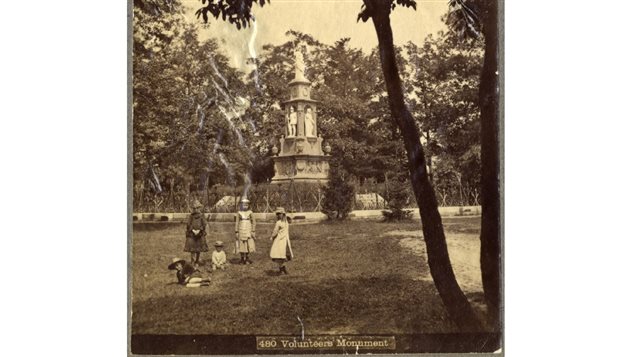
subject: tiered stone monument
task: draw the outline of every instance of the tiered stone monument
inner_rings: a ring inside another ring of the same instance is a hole
[[[305,78],[305,67],[302,53],[295,52],[295,78],[288,84],[290,95],[289,100],[283,102],[285,113],[285,134],[281,137],[279,151],[277,146],[272,149],[274,164],[275,175],[272,179],[272,183],[290,182],[321,182],[325,183],[328,179],[329,168],[328,155],[331,148],[327,145],[323,150],[322,146],[323,140],[319,133],[318,126],[317,107],[318,101],[311,98],[311,82]]]

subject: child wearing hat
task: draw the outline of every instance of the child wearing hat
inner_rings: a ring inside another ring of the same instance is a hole
[[[178,283],[187,287],[194,287],[209,286],[211,280],[208,278],[204,278],[200,277],[200,273],[198,269],[194,268],[191,264],[188,264],[185,260],[178,258],[174,258],[172,263],[168,267],[169,270],[177,270],[176,275]]]
[[[216,269],[225,270],[227,266],[227,261],[225,252],[223,250],[223,245],[224,245],[222,241],[216,241],[214,245],[215,249],[215,250],[212,254],[212,270],[218,270]]]
[[[207,234],[206,232],[207,224],[205,216],[202,211],[203,206],[197,199],[193,205],[193,213],[188,218],[186,229],[186,238],[184,252],[191,252],[191,264],[197,266],[199,265],[200,253],[208,251],[208,246],[205,238]]]
[[[249,208],[249,200],[245,197],[243,197],[240,202],[240,206],[235,218],[235,223],[236,245],[235,250],[241,254],[241,264],[252,264],[252,262],[249,258],[249,254],[255,251],[255,221],[253,213]]]
[[[277,263],[280,275],[281,273],[288,274],[285,263],[293,258],[293,250],[292,252],[289,236],[289,225],[286,216],[286,210],[282,207],[278,207],[275,212],[277,219],[270,239],[273,243],[270,252],[270,256],[273,261]]]

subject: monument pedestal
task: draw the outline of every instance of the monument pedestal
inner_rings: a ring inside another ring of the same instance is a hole
[[[324,140],[320,137],[288,137],[280,139],[281,155],[273,157],[275,175],[272,179],[273,184],[292,180],[298,182],[321,182],[325,183],[328,179],[329,167],[329,156],[325,155],[322,149],[322,141]]]

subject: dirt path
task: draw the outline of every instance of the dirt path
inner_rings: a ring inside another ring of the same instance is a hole
[[[454,233],[448,233],[446,236],[450,258],[458,282],[463,291],[467,294],[472,293],[482,293],[483,289],[482,287],[480,265],[480,242],[478,234]],[[416,255],[426,257],[426,249],[421,230],[413,231],[405,231],[397,230],[385,233],[384,235],[398,238],[400,246],[412,252]],[[419,275],[414,279],[432,281],[431,275],[427,272]]]

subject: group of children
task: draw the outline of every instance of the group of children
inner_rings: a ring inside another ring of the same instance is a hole
[[[199,269],[199,266],[196,262],[188,263],[183,259],[178,258],[174,258],[172,262],[168,267],[169,270],[176,270],[176,276],[179,284],[189,287],[209,286],[211,280],[208,278],[203,278]],[[223,241],[216,241],[214,245],[215,250],[212,254],[212,260],[211,264],[212,270],[225,270],[227,266],[227,261],[225,252],[223,250]]]
[[[202,211],[203,205],[195,200],[193,207],[193,212],[188,218],[185,235],[186,239],[184,251],[191,253],[191,259],[189,264],[184,259],[174,258],[168,269],[177,271],[176,275],[179,284],[191,287],[209,286],[211,279],[203,278],[199,269],[200,264],[200,253],[209,251],[206,241],[207,221]],[[254,263],[249,259],[249,254],[255,251],[255,221],[253,213],[249,208],[249,200],[242,198],[240,202],[240,210],[236,215],[235,230],[236,240],[234,253],[240,253],[241,259],[239,264],[250,264]],[[275,210],[277,220],[270,238],[272,242],[270,257],[278,266],[279,274],[289,274],[284,263],[291,260],[293,256],[289,239],[288,222],[284,208],[279,207]],[[223,249],[223,241],[216,241],[214,245],[215,250],[212,254],[211,270],[225,270],[228,265],[226,255]]]

